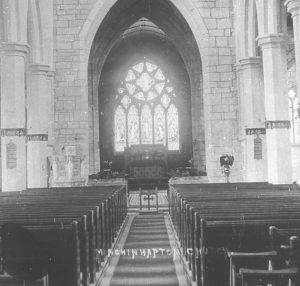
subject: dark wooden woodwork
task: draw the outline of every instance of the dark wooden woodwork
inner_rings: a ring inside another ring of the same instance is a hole
[[[128,190],[138,190],[139,188],[146,189],[155,189],[156,187],[160,189],[168,189],[168,177],[167,173],[168,167],[168,154],[166,149],[163,145],[142,144],[138,145],[133,145],[129,147],[125,148],[124,154],[125,158],[125,169],[128,175]]]

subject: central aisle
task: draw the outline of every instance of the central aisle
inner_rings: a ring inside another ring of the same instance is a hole
[[[130,216],[124,231],[112,254],[110,265],[107,270],[104,277],[99,286],[110,286],[129,285],[134,286],[141,285],[154,285],[152,286],[165,285],[173,286],[182,285],[189,285],[185,278],[183,268],[179,262],[180,258],[178,254],[179,253],[175,246],[175,240],[170,225],[168,216],[163,214],[142,214]]]

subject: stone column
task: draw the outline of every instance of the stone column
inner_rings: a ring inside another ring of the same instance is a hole
[[[283,34],[276,33],[278,34],[269,34],[258,37],[258,43],[262,50],[264,78],[265,104],[267,148],[268,168],[268,181],[271,183],[292,183],[291,149],[289,111],[287,93],[287,71],[286,48],[286,40]]]
[[[28,130],[27,141],[28,139],[27,148],[27,152],[28,188],[32,188],[47,187],[48,180],[47,167],[47,157],[49,153],[47,144],[48,140],[49,124],[51,120],[49,113],[49,109],[51,109],[51,97],[48,80],[49,65],[34,64],[29,66],[28,73],[28,88],[27,111],[27,122]]]
[[[25,44],[7,42],[2,44],[1,55],[1,129],[2,169],[2,191],[20,191],[26,189],[26,121],[25,106],[26,102],[25,81],[25,62],[29,47]]]
[[[264,108],[263,83],[263,74],[261,57],[249,57],[240,60],[237,66],[240,88],[239,87],[240,99],[241,125],[241,138],[243,142],[245,170],[244,175],[244,181],[267,181],[267,173],[266,142],[264,124],[265,117]]]
[[[47,115],[49,120],[48,123],[48,146],[51,147],[51,151],[53,149],[54,145],[54,91],[53,84],[55,71],[50,69],[47,73],[47,89],[48,87],[47,107],[48,115]]]

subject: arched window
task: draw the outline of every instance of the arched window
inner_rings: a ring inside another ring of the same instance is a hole
[[[174,151],[179,150],[179,118],[174,89],[169,79],[167,79],[161,68],[154,64],[147,61],[143,61],[131,67],[128,71],[124,79],[120,84],[116,97],[116,102],[114,118],[114,147],[116,152],[122,152],[126,146],[130,146],[133,144],[164,144],[170,150]]]

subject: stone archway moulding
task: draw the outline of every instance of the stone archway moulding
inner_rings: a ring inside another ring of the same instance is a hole
[[[80,32],[79,37],[80,58],[80,62],[81,68],[80,68],[82,81],[87,80],[87,69],[89,56],[93,41],[98,29],[106,15],[118,0],[98,0],[94,5],[91,11]],[[208,31],[201,16],[199,12],[193,4],[191,0],[187,0],[183,1],[179,0],[169,0],[179,11],[182,15],[189,25],[192,31],[198,46],[200,54],[202,57],[202,61],[204,72],[206,66],[205,62],[206,60],[208,41]]]

